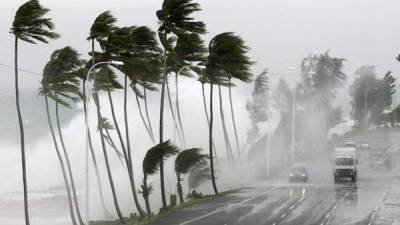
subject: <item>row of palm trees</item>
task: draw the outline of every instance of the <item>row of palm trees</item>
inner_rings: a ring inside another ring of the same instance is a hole
[[[126,168],[136,209],[142,217],[152,215],[148,197],[153,188],[148,182],[148,177],[159,171],[161,196],[163,208],[167,208],[164,180],[164,163],[167,158],[177,155],[175,159],[175,170],[177,178],[177,186],[180,202],[184,201],[181,182],[182,176],[197,167],[204,167],[205,158],[209,159],[211,181],[214,192],[218,193],[214,165],[216,151],[213,139],[214,111],[214,87],[218,86],[220,113],[227,155],[231,165],[235,164],[233,149],[226,126],[223,107],[222,87],[228,87],[232,121],[237,152],[240,159],[240,149],[232,99],[233,78],[248,83],[251,77],[250,68],[252,63],[247,55],[249,49],[240,37],[230,32],[221,33],[212,38],[207,48],[200,36],[206,32],[204,23],[193,18],[193,13],[201,10],[200,5],[190,0],[164,0],[161,9],[156,12],[159,27],[156,33],[146,26],[117,27],[116,18],[108,11],[101,13],[91,26],[88,39],[91,43],[90,61],[81,59],[77,51],[68,46],[54,52],[43,70],[43,76],[39,93],[44,97],[49,127],[61,169],[68,197],[68,201],[72,224],[84,224],[81,213],[67,145],[64,141],[59,115],[59,108],[63,106],[69,108],[79,101],[83,101],[86,131],[91,157],[95,170],[99,195],[104,209],[108,213],[105,203],[100,173],[92,136],[88,122],[88,98],[92,97],[95,104],[98,124],[98,132],[107,173],[108,182],[111,190],[116,213],[121,222],[125,223],[116,194],[115,185],[109,160],[110,148],[116,153]],[[209,130],[209,155],[202,154],[200,149],[195,148],[179,151],[179,148],[164,139],[164,119],[165,99],[167,95],[175,129],[176,129],[182,146],[186,149],[186,137],[179,102],[179,76],[194,77],[195,74],[202,86],[203,103]],[[18,47],[19,40],[34,44],[40,42],[45,43],[59,37],[50,18],[45,17],[49,10],[41,5],[38,0],[29,0],[17,10],[10,32],[15,35],[15,85],[17,110],[20,130],[25,210],[25,222],[29,225],[29,214],[26,169],[24,132],[19,100]],[[160,98],[159,137],[158,144],[148,150],[143,162],[143,180],[140,191],[146,203],[146,212],[142,208],[138,198],[133,167],[133,155],[129,131],[128,90],[132,90],[145,129],[154,145],[156,140],[148,108],[147,91],[154,91],[161,85]],[[118,122],[112,93],[117,90],[123,90],[123,111],[124,123],[122,127]],[[105,92],[111,112],[112,124],[102,115],[99,92]],[[175,78],[175,107],[172,102],[169,79],[172,74]],[[54,101],[57,132],[53,129],[50,101]],[[207,108],[205,88],[206,83],[210,86],[209,103]],[[118,146],[109,131],[116,130],[119,145]],[[87,91],[87,82],[93,82],[93,92]],[[118,82],[121,73],[123,83]],[[96,45],[101,47],[96,51]],[[120,62],[113,65],[113,61]]]

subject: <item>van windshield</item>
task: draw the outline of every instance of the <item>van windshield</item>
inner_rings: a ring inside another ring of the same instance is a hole
[[[339,166],[349,166],[354,165],[354,160],[351,158],[339,158],[335,159],[335,164]]]

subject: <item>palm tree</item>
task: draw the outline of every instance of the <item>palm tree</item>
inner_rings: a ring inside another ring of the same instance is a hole
[[[169,139],[168,141],[158,144],[148,150],[143,161],[143,183],[141,186],[141,192],[145,201],[146,205],[147,214],[150,218],[151,214],[151,210],[149,200],[149,195],[153,189],[152,185],[147,183],[148,176],[155,174],[161,166],[160,162],[164,162],[168,158],[172,156],[177,154],[179,151],[177,147],[170,143]]]
[[[184,202],[183,194],[181,182],[182,180],[181,175],[186,174],[192,169],[197,166],[201,164],[204,164],[206,159],[208,156],[200,153],[201,149],[197,148],[193,148],[191,149],[187,149],[179,153],[175,160],[175,171],[177,178],[177,190],[179,195],[180,203]]]
[[[80,211],[76,190],[74,178],[72,173],[72,169],[68,153],[65,145],[60,123],[59,114],[59,104],[71,108],[70,102],[77,102],[81,97],[79,82],[79,78],[73,74],[83,63],[79,58],[78,53],[70,47],[66,47],[56,51],[52,54],[51,59],[44,68],[43,75],[46,80],[47,78],[48,86],[52,93],[47,95],[55,101],[57,126],[59,137],[66,163],[75,205],[77,217],[80,224],[84,224]]]
[[[88,39],[92,42],[92,49],[91,53],[92,59],[92,65],[95,65],[95,40],[99,42],[101,46],[107,37],[108,37],[114,28],[114,24],[116,20],[109,11],[105,11],[96,18],[93,24],[90,29],[90,34]],[[125,223],[124,219],[121,212],[116,194],[115,187],[109,163],[108,156],[103,131],[101,119],[103,118],[101,114],[99,97],[98,94],[99,87],[97,85],[97,77],[94,80],[94,99],[96,106],[97,116],[100,127],[99,131],[100,135],[101,144],[105,161],[109,182],[111,189],[115,208],[118,216],[121,222]]]
[[[164,49],[163,60],[163,76],[161,92],[160,113],[159,136],[159,143],[163,143],[163,122],[165,87],[168,73],[167,64],[167,53],[171,52],[172,46],[169,45],[168,40],[168,35],[172,34],[176,35],[186,33],[205,33],[205,26],[203,22],[195,21],[191,14],[201,10],[199,4],[195,3],[191,0],[164,0],[161,9],[156,12],[157,17],[160,25],[158,31],[160,41]],[[165,193],[164,180],[164,173],[163,162],[160,160],[160,172],[161,194],[163,206],[167,206]]]
[[[213,86],[215,84],[220,85],[226,83],[227,75],[234,76],[239,76],[240,73],[248,72],[251,63],[246,55],[246,49],[244,45],[244,41],[238,36],[230,32],[226,32],[217,35],[209,42],[209,52],[205,62],[205,75],[210,84],[210,116],[209,139],[210,168],[211,170],[211,179],[214,192],[219,193],[216,185],[213,161],[212,141],[213,141]]]
[[[132,157],[130,141],[128,117],[127,105],[128,95],[127,97],[128,79],[134,84],[142,80],[149,80],[148,76],[158,77],[160,65],[159,61],[160,55],[160,51],[155,37],[155,33],[149,28],[144,26],[130,26],[132,27],[115,28],[104,44],[104,49],[111,58],[124,62],[122,66],[116,66],[124,75],[124,109],[125,129],[126,147],[128,167],[130,172],[130,177],[132,190],[137,208],[141,215],[146,215],[140,206],[137,198],[132,165]]]
[[[44,17],[49,10],[41,6],[37,0],[30,0],[21,6],[17,10],[11,29],[11,33],[15,36],[15,44],[14,48],[15,54],[14,64],[15,80],[15,88],[16,106],[18,118],[20,137],[21,151],[22,171],[23,179],[24,201],[25,223],[26,225],[30,225],[29,218],[28,194],[27,187],[26,165],[25,152],[25,142],[23,122],[20,106],[19,95],[19,87],[18,64],[18,39],[35,45],[38,42],[48,43],[48,39],[55,39],[59,37],[59,35],[52,31],[54,26],[50,18]]]
[[[88,123],[87,101],[86,89],[87,75],[90,64],[86,64],[86,65],[82,67],[78,70],[76,72],[76,76],[80,77],[82,80],[82,95],[84,111],[85,123],[85,127],[86,133],[88,140],[88,144],[91,156],[95,171],[97,183],[98,191],[99,193],[102,206],[105,213],[108,217],[112,217],[110,212],[108,210],[105,203],[103,191],[103,187],[96,157],[93,146],[92,139]]]
[[[68,85],[64,85],[64,82],[69,80],[72,75],[65,72],[72,72],[67,69],[71,69],[67,62],[62,62],[58,57],[66,53],[71,54],[77,53],[68,47],[60,50],[55,51],[52,55],[50,61],[46,65],[43,72],[43,78],[41,82],[42,86],[39,93],[45,97],[45,103],[48,122],[52,137],[55,148],[62,172],[65,186],[67,191],[70,214],[73,225],[77,224],[75,217],[72,200],[74,198],[77,213],[80,224],[83,224],[80,217],[79,205],[76,204],[77,202],[75,190],[71,196],[70,186],[67,173],[65,167],[64,160],[62,157],[56,138],[54,130],[52,125],[51,118],[49,111],[49,104],[48,97],[58,102],[62,102],[62,104],[68,105],[69,103],[67,100],[75,100],[76,98],[70,95],[66,92],[67,99],[60,98],[60,97],[57,93],[63,90],[65,91],[69,89]],[[70,63],[74,68],[75,61]],[[71,185],[72,183],[72,174],[70,173]],[[73,184],[72,186],[73,190],[75,188]],[[68,51],[62,51],[66,49]],[[56,121],[59,123],[59,120]],[[68,161],[68,158],[65,159]]]
[[[182,137],[184,146],[186,146],[186,140],[181,115],[179,101],[179,88],[178,81],[180,76],[192,77],[191,70],[195,71],[197,66],[199,66],[194,63],[203,61],[204,55],[206,51],[203,41],[198,33],[183,33],[179,34],[174,47],[168,56],[168,65],[171,71],[175,73],[175,101],[176,115],[179,125],[180,130]]]
[[[224,137],[225,146],[227,154],[227,157],[229,161],[230,165],[234,164],[234,157],[232,151],[232,147],[230,141],[229,136],[226,125],[225,121],[225,117],[224,113],[221,86],[221,80],[218,84],[219,103],[219,108],[220,116],[222,124],[223,131]]]

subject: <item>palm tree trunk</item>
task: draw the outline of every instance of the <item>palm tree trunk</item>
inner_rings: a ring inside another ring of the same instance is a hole
[[[172,102],[170,91],[168,79],[166,80],[167,94],[168,100],[171,113],[173,120],[174,126],[177,132],[179,139],[185,149],[185,143],[179,127],[177,121],[175,114],[174,109]]]
[[[115,152],[117,156],[121,163],[123,163],[124,159],[124,157],[123,153],[120,152],[116,146],[116,145],[109,131],[110,130],[106,128],[104,129],[106,133],[106,140],[109,145]]]
[[[149,114],[147,100],[147,92],[145,87],[143,87],[144,91],[143,89],[143,97],[146,115],[147,119],[147,123],[152,137],[153,137],[154,140],[153,141],[155,144],[154,133],[152,127],[152,126]]]
[[[145,173],[143,180],[143,185],[144,189],[141,191],[143,191],[142,194],[145,201],[146,207],[147,215],[150,219],[151,215],[151,209],[149,199],[149,188],[147,184],[147,176]]]
[[[95,170],[96,177],[98,190],[100,197],[102,206],[104,211],[107,216],[108,217],[112,217],[106,206],[104,198],[102,184],[98,167],[97,160],[95,155],[91,138],[90,130],[88,124],[87,104],[86,97],[86,79],[84,79],[83,82],[83,103],[84,107],[85,123],[88,140],[89,148],[91,155],[92,160]]]
[[[175,76],[175,89],[176,87],[175,99],[177,116],[179,124],[180,129],[182,134],[183,144],[184,142],[184,146],[186,149],[186,140],[181,117],[179,102],[179,94],[178,77],[178,73],[176,73]]]
[[[149,123],[148,125],[144,117],[143,112],[139,99],[138,95],[135,93],[134,92],[136,100],[136,101],[139,111],[140,117],[150,138],[153,144],[155,143],[154,137],[151,131],[150,132]]]
[[[219,92],[219,98],[220,114],[223,130],[224,135],[224,139],[227,153],[227,156],[231,164],[232,163],[234,162],[232,151],[232,148],[230,142],[226,126],[225,119],[224,115],[222,97],[221,86],[222,85],[218,84]]]
[[[62,172],[63,178],[67,193],[69,208],[69,210],[72,222],[73,225],[77,225],[76,219],[75,218],[73,206],[71,193],[68,180],[67,177],[64,164],[56,139],[50,116],[49,109],[48,98],[46,94],[45,95],[46,112],[47,116],[48,122],[52,137],[54,145],[57,155],[60,165]]]
[[[18,118],[19,127],[20,135],[21,153],[22,173],[23,177],[24,205],[25,220],[25,224],[28,225],[30,224],[29,217],[28,193],[27,184],[26,160],[25,155],[25,148],[24,129],[21,111],[20,106],[19,96],[19,92],[18,59],[18,39],[19,38],[15,37],[15,47],[14,51],[15,55],[14,61],[15,67],[14,65],[15,79],[15,88],[16,106]]]
[[[209,136],[209,146],[210,164],[211,178],[213,189],[215,194],[218,194],[218,190],[216,185],[215,174],[214,169],[212,144],[213,142],[213,134],[212,136],[213,130],[213,85],[214,84],[210,83],[210,117]]]
[[[132,158],[130,141],[129,132],[129,126],[127,108],[127,76],[125,76],[124,79],[124,84],[125,82],[124,89],[124,112],[125,126],[126,138],[127,148],[129,159],[130,168],[127,169],[130,170],[130,181],[134,199],[135,204],[136,208],[141,216],[144,217],[145,213],[140,204],[138,199],[137,194],[134,177],[133,166]]]
[[[65,145],[61,129],[59,117],[59,105],[56,101],[55,105],[56,103],[55,109],[56,107],[56,120],[59,137],[61,144],[64,156],[66,161],[67,169],[71,185],[71,186],[75,208],[78,220],[81,225],[84,225],[83,219],[82,219],[80,211],[79,203],[77,197],[76,189],[73,175],[72,171],[69,157]]]
[[[229,98],[230,102],[231,116],[234,129],[235,140],[236,144],[237,151],[239,162],[240,164],[241,160],[240,148],[238,134],[237,129],[235,117],[233,106],[232,96],[231,89],[231,77],[229,77],[229,82],[228,86],[229,90]]]
[[[205,112],[208,128],[210,127],[210,122],[208,112],[206,100],[205,93],[205,87],[204,89],[205,84],[203,82],[201,83],[202,87],[202,92],[203,104]],[[216,149],[214,141],[212,141],[212,146],[216,161],[216,164],[218,164],[218,157],[216,151]]]
[[[100,136],[101,144],[105,161],[108,177],[112,193],[114,204],[118,217],[122,223],[126,223],[121,212],[116,194],[116,192],[112,175],[109,163],[107,151],[103,134],[102,115],[101,117],[100,104],[99,97],[97,91],[96,77],[95,79],[94,77],[94,87],[95,85],[94,94],[95,98],[94,100],[96,103],[96,108],[98,120]],[[92,53],[94,57],[94,39],[92,39]]]
[[[167,67],[166,56],[166,51],[164,51],[163,60],[163,72],[162,87],[161,92],[160,111],[159,131],[159,142],[163,144],[163,126],[164,108],[165,88],[166,81],[167,77],[167,70],[166,65]],[[160,180],[161,194],[163,207],[166,208],[167,206],[166,198],[165,194],[164,177],[164,164],[163,159],[160,159]]]
[[[177,173],[177,191],[179,196],[180,204],[184,203],[183,193],[182,188],[181,182],[180,173]]]

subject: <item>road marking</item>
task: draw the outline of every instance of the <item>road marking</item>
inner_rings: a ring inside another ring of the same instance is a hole
[[[368,222],[368,225],[372,225],[372,222],[377,215],[378,212],[383,203],[384,200],[387,194],[387,192],[385,192],[381,199],[380,198],[379,203],[375,208],[372,213],[370,218]]]
[[[344,201],[344,200],[350,192],[351,191],[347,191],[342,197],[339,201],[336,202],[332,208],[325,216],[325,217],[320,225],[325,225],[326,223],[330,218],[333,214],[333,213],[337,208],[339,204],[340,203]]]
[[[222,207],[211,212],[205,214],[196,218],[186,221],[180,224],[181,225],[183,225],[191,223],[207,217],[218,213],[226,210],[234,208],[238,206],[254,199],[258,197],[276,189],[278,188],[273,188],[265,192],[260,195],[257,195],[246,199],[242,201],[235,204],[230,205],[228,206]]]

